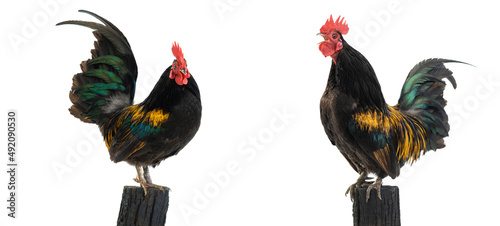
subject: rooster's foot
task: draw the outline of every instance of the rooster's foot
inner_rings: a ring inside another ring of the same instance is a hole
[[[171,191],[171,189],[169,187],[157,185],[152,183],[149,183],[145,181],[141,181],[141,180],[137,178],[133,178],[134,181],[140,184],[140,185],[144,190],[144,194],[147,195],[147,188],[154,188],[158,189],[162,191],[169,190],[167,191]]]
[[[366,201],[367,203],[370,197],[371,190],[373,189],[377,190],[377,194],[379,199],[382,200],[381,193],[381,191],[382,179],[378,177],[375,182],[374,182],[368,186],[366,193]]]
[[[350,192],[350,198],[352,202],[354,199],[354,189],[357,188],[368,186],[372,184],[371,182],[366,181],[374,178],[368,177],[368,173],[365,171],[363,171],[355,183],[349,186],[345,194],[347,196]]]
[[[144,166],[142,167],[138,165],[136,165],[136,169],[139,177],[132,179],[136,182],[140,184],[140,185],[144,190],[144,194],[147,195],[147,188],[154,188],[158,189],[162,191],[166,190],[171,191],[171,189],[165,186],[163,186],[157,185],[152,183],[152,180],[149,173],[149,169],[148,166]]]

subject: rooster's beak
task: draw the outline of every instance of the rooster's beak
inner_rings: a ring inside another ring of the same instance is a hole
[[[317,44],[320,44],[326,42],[328,39],[327,35],[326,35],[322,33],[317,33],[317,36],[321,36],[325,39]]]
[[[186,75],[186,69],[181,69],[180,72],[184,75]]]

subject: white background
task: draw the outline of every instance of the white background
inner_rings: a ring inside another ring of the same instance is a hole
[[[1,57],[0,114],[1,128],[0,181],[0,225],[116,225],[123,185],[134,185],[135,168],[125,163],[112,164],[96,126],[82,123],[69,114],[67,109],[71,104],[68,97],[72,76],[79,71],[79,63],[89,58],[94,39],[90,29],[77,26],[53,26],[58,22],[71,19],[98,21],[89,15],[78,13],[78,9],[90,10],[113,22],[127,37],[135,54],[139,69],[136,103],[145,98],[163,71],[174,60],[170,50],[173,41],[181,43],[190,70],[200,86],[203,106],[202,126],[194,139],[180,154],[165,161],[151,172],[154,182],[172,188],[166,225],[352,225],[352,203],[344,195],[345,189],[359,177],[324,134],[319,115],[319,101],[325,86],[332,59],[322,57],[316,45],[323,38],[315,36],[330,14],[345,16],[351,30],[344,39],[367,57],[377,72],[387,103],[396,104],[404,80],[409,70],[419,61],[431,57],[451,58],[474,64],[477,68],[449,63],[458,83],[456,91],[449,86],[445,93],[451,128],[446,148],[427,154],[412,166],[405,166],[398,180],[385,179],[383,184],[400,186],[402,225],[490,225],[498,223],[498,166],[500,155],[498,144],[500,81],[498,66],[498,8],[483,1],[421,1],[399,0],[373,1],[305,1],[301,3],[235,0],[127,2],[37,0],[1,3]],[[7,176],[6,123],[9,108],[18,111],[18,204],[16,220],[7,217]],[[214,179],[213,174],[223,178],[222,182]],[[227,171],[227,164],[235,168]]]

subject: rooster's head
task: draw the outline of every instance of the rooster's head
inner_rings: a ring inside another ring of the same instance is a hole
[[[320,29],[320,33],[317,35],[321,35],[325,40],[319,43],[319,49],[325,57],[331,56],[333,60],[336,64],[337,57],[339,52],[343,47],[343,41],[342,36],[348,33],[349,29],[347,24],[340,15],[335,22],[331,14],[330,17],[326,22]]]
[[[184,58],[182,51],[178,43],[174,42],[172,48],[172,52],[173,54],[176,58],[172,64],[172,68],[170,72],[169,78],[171,79],[175,79],[175,81],[179,86],[185,85],[188,83],[188,79],[190,76],[190,74],[187,68],[187,64],[185,59]]]

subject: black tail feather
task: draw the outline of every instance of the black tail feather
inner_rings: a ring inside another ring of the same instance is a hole
[[[73,105],[70,109],[71,114],[85,122],[100,124],[104,120],[114,111],[132,104],[135,92],[135,84],[137,77],[137,65],[129,43],[125,36],[117,27],[107,20],[94,13],[84,10],[79,10],[79,12],[86,13],[100,20],[103,24],[86,21],[71,20],[58,23],[57,25],[63,25],[67,24],[80,25],[89,28],[94,29],[93,33],[96,39],[94,43],[94,49],[91,50],[92,58],[80,64],[82,72],[73,76],[73,85],[70,92],[70,99]]]
[[[458,87],[456,81],[452,74],[452,71],[445,67],[444,63],[459,63],[468,64],[460,61],[445,59],[433,58],[422,61],[415,66],[410,72],[403,86],[400,98],[398,102],[398,107],[401,112],[416,118],[421,122],[425,129],[427,134],[426,149],[424,152],[430,150],[436,150],[445,146],[443,138],[447,136],[450,128],[448,122],[448,116],[444,108],[447,103],[443,96],[443,93],[446,85],[443,79],[448,79],[454,88]]]

